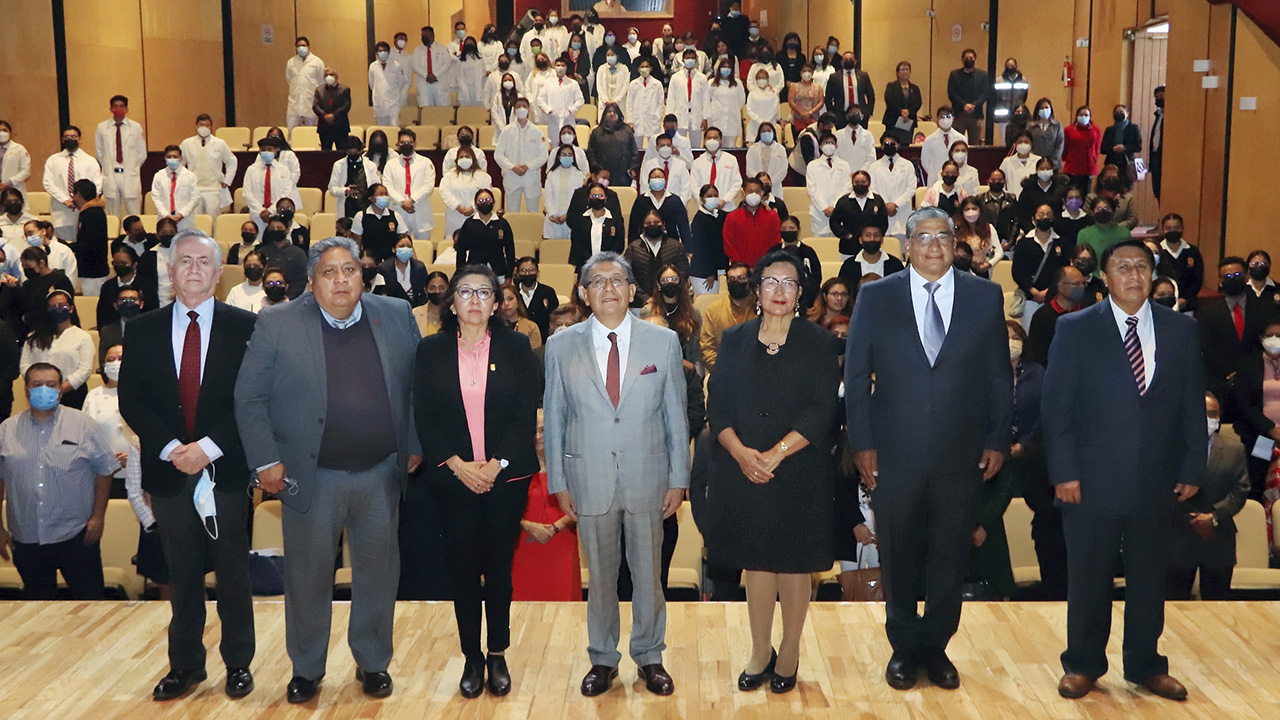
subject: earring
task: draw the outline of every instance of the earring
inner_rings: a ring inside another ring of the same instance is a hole
[[[757,302],[756,308],[756,312],[757,316],[761,316],[762,314],[762,306],[759,300]]]
[[[797,300],[794,310],[795,317],[800,317],[801,304],[799,300]]]

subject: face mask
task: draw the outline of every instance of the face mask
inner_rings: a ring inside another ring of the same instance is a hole
[[[1077,115],[1077,122],[1082,126],[1087,126],[1090,124],[1091,118],[1089,115]]]
[[[1038,110],[1037,115],[1042,119],[1047,120],[1051,118],[1052,114],[1052,109],[1047,107]]]
[[[719,71],[720,76],[723,78],[729,78],[732,72],[732,69],[727,67],[722,67]]]
[[[888,157],[893,157],[897,155],[898,151],[898,146],[895,144],[884,144],[883,149],[884,155]]]
[[[1031,150],[1031,144],[1029,143],[1024,142],[1016,144],[1016,152],[1021,156],[1026,156],[1030,154]]]
[[[1048,218],[1038,218],[1034,220],[1034,224],[1037,230],[1048,232],[1053,226],[1053,220]]]
[[[967,160],[967,152],[957,152],[952,154],[952,160],[959,165],[964,165]]]
[[[389,51],[377,51],[377,59],[381,62],[385,63],[389,57]]]
[[[856,67],[856,62],[852,60],[843,60],[842,65],[843,69],[847,71],[853,71]]]
[[[49,411],[57,407],[59,400],[59,389],[47,386],[39,386],[29,390],[29,403],[32,408],[41,411]]]
[[[546,57],[540,55],[541,50],[535,48],[535,55],[539,56],[535,62],[536,66],[539,71],[545,71],[549,68],[550,64],[545,58]]]
[[[278,243],[287,239],[286,231],[282,230],[266,230],[263,235],[264,241],[268,243]]]
[[[952,186],[956,183],[958,179],[958,175],[943,175],[941,179],[942,179],[944,185],[948,186]]]
[[[512,81],[504,81],[502,84],[502,88],[507,91],[511,91],[515,87],[515,83]]]
[[[389,205],[390,200],[389,196],[383,195],[385,196],[375,196],[373,199],[375,206],[381,209],[386,209]]]
[[[965,58],[962,62],[964,69],[973,69],[976,63],[975,59],[969,58]]]
[[[299,46],[296,50],[298,57],[305,59],[309,53],[309,48],[306,46]]]
[[[23,271],[25,278],[29,280],[32,280],[40,276],[35,268],[24,268]]]
[[[817,54],[813,57],[815,64],[822,65],[825,60],[825,56],[821,54]]]
[[[639,73],[642,78],[646,78],[650,77],[651,70],[648,66],[644,66],[639,68]]]
[[[533,287],[537,282],[537,274],[522,274],[517,276],[519,283],[526,287]]]
[[[336,76],[330,75],[326,75],[324,80],[326,85],[331,87],[337,85],[337,80]]]
[[[633,44],[637,42],[638,38],[639,37],[635,34],[629,34],[628,37],[628,42]]]
[[[573,144],[576,139],[576,134],[571,132],[564,132],[560,137],[562,144],[568,145]]]
[[[812,72],[805,71],[801,73],[801,77],[803,81],[808,82],[812,80],[813,76]]]
[[[460,41],[464,40],[466,36],[466,29],[460,29],[455,32],[456,37]],[[551,23],[555,25],[555,20]]]
[[[28,245],[33,247],[42,245],[43,241],[42,235],[37,234],[24,236]]]
[[[467,157],[457,158],[457,165],[459,169],[464,171],[469,170],[473,167],[474,163],[473,159]]]
[[[663,146],[659,146],[657,151],[659,156],[663,159],[669,159],[672,155],[672,150],[671,146],[665,145]]]
[[[862,119],[862,115],[859,113],[851,113],[847,116],[847,120],[850,125],[856,125],[861,124]]]
[[[1220,288],[1225,295],[1234,296],[1242,294],[1245,289],[1245,281],[1243,277],[1236,277],[1232,276],[1225,279],[1221,282]]]
[[[968,257],[957,256],[953,262],[953,267],[961,272],[970,272],[972,267],[972,259]]]
[[[663,237],[664,229],[662,226],[644,226],[642,233],[644,237],[650,240],[658,240]]]
[[[181,163],[181,158],[165,158],[166,167],[170,170],[177,170]]]
[[[1041,170],[1036,173],[1038,181],[1042,183],[1047,183],[1051,181],[1054,175],[1053,170]]]
[[[1269,266],[1263,266],[1252,266],[1248,268],[1248,274],[1250,278],[1259,281],[1263,281],[1269,276]]]
[[[265,165],[270,166],[275,159],[274,152],[267,150],[269,151],[260,151],[259,155],[261,162]]]
[[[1113,212],[1109,209],[1103,209],[1095,212],[1094,215],[1095,221],[1099,224],[1107,224],[1113,219]]]
[[[1172,246],[1178,245],[1182,239],[1183,235],[1182,231],[1169,231],[1165,233],[1164,239]]]
[[[717,152],[721,146],[721,141],[716,138],[713,138],[705,140],[705,147],[708,152],[713,153]]]
[[[765,131],[760,133],[759,137],[760,141],[766,144],[770,144],[774,141],[775,137],[774,133],[770,131]]]
[[[610,34],[605,36],[605,43],[609,46],[613,46],[616,42],[616,37]]]
[[[211,128],[204,126],[198,126],[196,130],[198,136],[202,138],[208,138],[211,134]]]
[[[795,230],[783,230],[781,233],[781,238],[784,243],[789,244],[795,244],[799,242],[799,231]]]
[[[736,300],[740,300],[745,298],[750,294],[750,289],[747,283],[743,282],[738,282],[728,281],[727,284],[730,297]]]
[[[1018,111],[1013,114],[1013,118],[1015,122],[1024,123],[1028,120],[1028,116],[1026,112]]]
[[[252,282],[257,282],[262,279],[264,272],[264,268],[259,266],[254,266],[250,267],[244,267],[244,274],[246,279]]]
[[[1065,200],[1065,206],[1072,214],[1080,211],[1083,206],[1083,198],[1072,197]]]
[[[1095,267],[1095,261],[1090,258],[1079,258],[1073,261],[1073,266],[1084,275],[1087,276],[1091,275]]]
[[[852,185],[852,189],[855,195],[859,197],[862,197],[867,195],[869,191],[869,185],[860,183]]]
[[[1073,304],[1079,304],[1084,300],[1086,292],[1086,288],[1082,287],[1074,287],[1066,294],[1066,298]]]
[[[835,153],[836,147],[834,144],[826,143],[821,146],[821,152],[824,156],[828,157],[832,157]]]
[[[1265,352],[1270,355],[1280,355],[1280,337],[1274,336],[1268,336],[1261,339],[1261,344]]]
[[[75,152],[79,147],[79,140],[64,139],[61,144],[62,149],[69,152]]]
[[[1003,192],[1005,185],[1003,182],[996,181],[998,182],[989,182],[988,186],[990,191],[997,194]]]
[[[574,163],[574,156],[563,156],[559,156],[559,163],[560,167],[567,168],[572,167]]]
[[[964,211],[963,216],[964,220],[969,223],[976,223],[980,216],[980,211],[975,209],[971,209]]]
[[[103,368],[103,372],[107,379],[111,381],[118,381],[121,363],[121,361],[116,360],[104,363]]]
[[[529,113],[529,109],[525,107],[518,107],[515,112],[517,119],[527,119]]]
[[[1128,116],[1123,112],[1114,112],[1113,117],[1114,121],[1118,124],[1125,122]]]
[[[278,213],[284,221],[286,225],[292,225],[292,221],[294,216],[294,210],[290,209],[282,209],[278,211]]]
[[[1154,297],[1151,299],[1153,303],[1172,309],[1176,306],[1176,297],[1172,295],[1168,296]]]
[[[688,69],[693,69],[696,64],[696,59],[692,58],[684,58],[684,66]]]
[[[264,287],[264,292],[267,298],[273,303],[277,303],[284,299],[286,295],[286,288],[282,285],[272,283]]]
[[[721,206],[721,199],[718,197],[709,197],[704,200],[704,206],[709,210],[713,211],[717,209]]]
[[[596,181],[603,187],[608,189],[610,182],[609,178],[600,178]]]
[[[748,193],[744,198],[748,206],[753,207],[758,207],[762,200],[762,196],[758,193]]]
[[[47,313],[49,318],[55,325],[61,323],[70,319],[72,314],[71,308],[58,306],[53,308],[48,309]]]
[[[561,65],[557,65],[555,69],[555,74],[556,72],[557,77],[563,78],[566,74],[567,70],[565,66]]]
[[[942,117],[937,120],[937,126],[945,132],[950,130],[953,125],[953,117]]]
[[[753,27],[749,29],[749,36],[753,38],[758,37],[760,32],[758,28]]]
[[[874,255],[879,252],[882,246],[882,241],[876,240],[865,240],[861,242],[861,247],[864,252],[869,255]]]
[[[121,316],[126,319],[131,319],[141,313],[141,306],[136,300],[130,299],[121,300],[117,309]]]
[[[491,200],[485,200],[481,201],[477,201],[475,205],[477,212],[488,215],[493,209],[495,203]]]
[[[129,264],[113,264],[113,270],[118,277],[126,277],[132,274],[134,270],[133,266]]]
[[[768,79],[762,78],[756,81],[757,86],[761,89],[768,89]]]
[[[657,178],[649,179],[649,186],[652,192],[660,192],[664,190],[666,186],[666,182],[665,179]]]
[[[401,247],[395,249],[395,255],[398,260],[402,262],[409,262],[413,257],[413,249],[410,247]]]
[[[369,284],[378,274],[378,267],[362,267],[361,274],[362,272],[362,280],[365,284]]]
[[[515,57],[518,52],[518,48],[507,48],[506,52],[509,57]]]
[[[5,212],[12,215],[15,215],[21,212],[22,208],[22,202],[12,201],[4,205]]]
[[[395,46],[399,49],[403,50],[408,42],[403,39],[399,39],[395,41]]]
[[[1023,350],[1023,341],[1019,339],[1009,339],[1010,358],[1015,361],[1020,358]]]
[[[590,197],[587,204],[590,209],[595,210],[603,209],[605,205],[605,199],[601,197]]]

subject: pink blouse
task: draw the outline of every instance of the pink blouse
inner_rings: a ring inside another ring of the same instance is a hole
[[[486,332],[486,336],[469,350],[464,347],[460,338],[458,345],[459,378],[463,403],[472,445],[473,461],[486,461],[488,457],[485,451],[485,416],[484,416],[490,345],[490,335]]]

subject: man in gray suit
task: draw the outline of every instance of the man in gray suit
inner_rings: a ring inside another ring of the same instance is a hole
[[[617,586],[622,538],[634,588],[630,652],[649,691],[670,696],[675,686],[662,664],[665,629],[665,603],[659,576],[663,519],[676,512],[689,485],[689,446],[686,409],[687,391],[678,336],[673,331],[634,319],[627,310],[637,289],[631,265],[615,252],[601,252],[588,259],[580,271],[582,297],[594,313],[588,321],[563,329],[550,338],[545,355],[544,433],[549,487],[567,515],[577,518],[590,573],[588,620],[590,670],[581,682],[582,695],[595,696],[607,691],[618,674],[620,626]]]
[[[242,364],[235,390],[236,416],[250,469],[256,467],[259,486],[282,499],[286,571],[286,642],[294,673],[286,695],[291,704],[314,698],[325,671],[331,616],[334,552],[345,526],[355,567],[348,640],[365,693],[376,698],[391,695],[393,683],[387,669],[392,656],[392,629],[399,570],[397,537],[399,500],[422,459],[410,405],[411,377],[419,334],[406,301],[369,294],[364,297],[358,246],[348,238],[332,237],[310,246],[308,270],[312,293],[261,312]]]

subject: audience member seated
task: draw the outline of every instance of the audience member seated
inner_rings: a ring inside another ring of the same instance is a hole
[[[260,310],[265,297],[263,283],[265,264],[261,253],[257,251],[249,251],[243,258],[243,268],[245,280],[228,291],[225,301],[228,304],[241,309],[256,313]]]
[[[424,338],[438,331],[441,326],[441,314],[448,295],[449,278],[445,273],[438,271],[433,271],[427,275],[426,294],[426,302],[414,308],[412,312],[420,333]]]
[[[538,326],[544,340],[549,336],[549,317],[560,302],[554,289],[538,282],[539,272],[538,262],[532,255],[517,259],[512,280],[516,285],[529,318]]]
[[[699,368],[701,361],[700,342],[701,316],[694,308],[688,277],[675,264],[665,264],[659,268],[656,279],[641,314],[645,317],[656,316],[664,319],[663,325],[675,331],[679,336],[685,368]]]
[[[1083,274],[1073,265],[1063,265],[1058,268],[1054,276],[1053,292],[1048,296],[1048,302],[1033,312],[1029,325],[1023,356],[1025,360],[1043,367],[1048,363],[1049,351],[1054,335],[1058,317],[1083,308],[1087,289],[1087,282]]]
[[[1238,413],[1233,427],[1243,443],[1248,455],[1247,462],[1251,483],[1250,498],[1262,501],[1270,462],[1277,457],[1276,443],[1280,443],[1280,319],[1272,319],[1265,324],[1260,334],[1260,350],[1248,352],[1242,359],[1232,379],[1233,405]]]
[[[642,231],[639,237],[628,244],[623,256],[633,267],[636,289],[631,305],[635,308],[643,307],[657,283],[663,267],[671,264],[682,276],[688,272],[688,258],[684,245],[677,239],[667,234],[662,214],[657,209],[650,209],[641,219]]]
[[[415,258],[413,240],[407,235],[403,235],[396,242],[393,257],[382,262],[379,269],[387,288],[386,295],[406,300],[411,306],[416,307],[426,302],[427,269],[423,262]]]
[[[1086,199],[1086,206],[1094,207],[1093,201],[1101,196],[1112,200],[1114,210],[1113,223],[1132,231],[1138,222],[1136,200],[1131,192],[1127,181],[1118,166],[1111,164],[1106,164],[1096,177],[1093,191]]]
[[[510,281],[501,284],[498,306],[498,314],[506,326],[528,337],[531,348],[536,349],[544,343],[538,325],[528,318],[525,308],[520,298],[519,292]]]
[[[145,310],[153,309],[145,304],[144,297],[137,287],[127,287],[120,290],[113,308],[117,315],[116,319],[105,325],[99,326],[98,361],[100,365],[106,362],[106,351],[116,345],[122,345],[126,326],[130,322]]]
[[[24,373],[35,363],[49,363],[58,368],[64,375],[60,387],[62,405],[78,409],[82,407],[87,391],[87,382],[95,367],[93,340],[88,332],[73,324],[74,303],[72,293],[56,288],[48,292],[41,312],[34,313],[30,335],[24,343],[20,362],[20,371]]]
[[[263,240],[258,249],[266,267],[279,269],[284,275],[289,286],[288,295],[291,300],[301,295],[307,286],[307,253],[290,241],[287,231],[289,221],[279,215],[271,216],[263,235]]]

